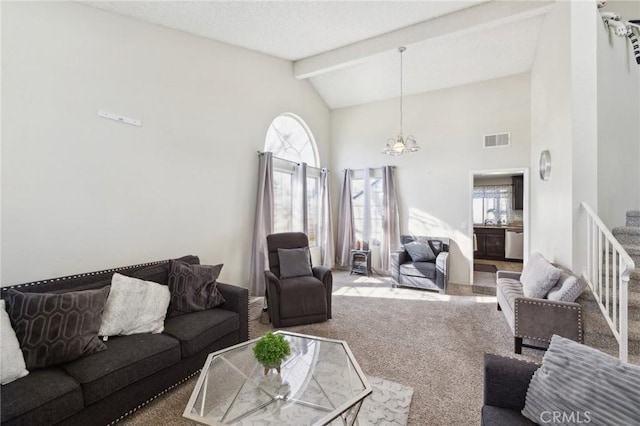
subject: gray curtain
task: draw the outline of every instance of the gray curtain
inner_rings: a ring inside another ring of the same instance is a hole
[[[384,210],[383,223],[383,237],[381,245],[381,268],[385,271],[390,271],[390,256],[391,252],[398,250],[400,246],[400,237],[399,216],[394,174],[394,168],[386,165],[383,169],[383,206]]]
[[[351,264],[350,251],[353,246],[354,240],[354,230],[352,204],[351,185],[351,171],[347,169],[344,174],[344,181],[339,206],[338,229],[338,236],[336,258],[337,265],[343,267],[347,267]]]
[[[264,271],[268,269],[268,252],[266,242],[266,236],[272,233],[273,229],[273,164],[271,152],[265,152],[260,154],[259,159],[259,175],[253,238],[250,269],[250,292],[252,296],[264,296],[266,287],[264,275]]]
[[[320,188],[320,194],[319,198],[320,206],[320,231],[319,240],[322,265],[331,268],[335,267],[334,240],[332,214],[330,199],[329,180],[329,173],[327,169],[321,169]]]

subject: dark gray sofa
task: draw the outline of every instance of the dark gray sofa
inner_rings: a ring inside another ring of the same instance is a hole
[[[484,403],[481,416],[483,426],[530,426],[535,424],[520,413],[524,407],[528,387],[534,373],[541,365],[536,363],[492,354],[485,354],[484,361]]]
[[[248,289],[218,282],[218,287],[226,302],[217,308],[166,318],[164,333],[111,337],[105,342],[108,349],[62,365],[32,371],[26,376],[1,387],[1,425],[101,425],[111,424],[133,412],[169,389],[193,376],[201,369],[208,354],[226,347],[248,340]],[[46,293],[97,288],[109,285],[114,272],[167,285],[169,260],[161,261],[77,275],[2,288],[2,298],[6,298],[8,289],[13,288],[21,291]],[[200,264],[197,256],[186,256],[179,259],[191,264]]]
[[[427,262],[413,262],[407,251],[403,247],[402,249],[391,253],[391,276],[399,286],[417,288],[431,290],[436,290],[441,293],[445,293],[448,282],[449,248],[449,239],[424,236],[401,235],[401,241],[402,245],[415,241],[419,242],[423,242],[429,245],[437,257],[435,260]]]

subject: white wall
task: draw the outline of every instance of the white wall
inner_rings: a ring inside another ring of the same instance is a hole
[[[586,247],[584,214],[579,207],[583,201],[594,207],[598,203],[597,184],[598,169],[597,158],[597,121],[596,26],[597,14],[594,2],[557,2],[545,17],[531,74],[532,114],[531,166],[534,171],[539,170],[538,161],[541,151],[548,149],[551,154],[552,169],[550,179],[546,182],[534,177],[531,186],[531,252],[540,251],[551,260],[561,263],[578,272],[582,270]]]
[[[572,180],[571,75],[570,14],[570,6],[568,2],[557,2],[545,17],[531,74],[531,164],[532,176],[530,190],[530,252],[541,252],[550,259],[570,266],[572,259],[572,207],[571,186]],[[550,150],[552,167],[549,181],[543,181],[538,178],[540,152]]]
[[[421,147],[420,152],[393,158],[381,154],[387,139],[396,135],[399,130],[398,117],[398,98],[354,107],[333,110],[331,123],[334,188],[341,188],[343,168],[357,169],[395,164],[400,207],[401,233],[450,237],[453,241],[451,257],[451,282],[468,284],[472,253],[469,231],[461,229],[464,222],[469,227],[470,207],[470,171],[527,167],[530,161],[530,82],[528,73],[505,78],[417,95],[404,98],[404,128],[406,134],[414,134]],[[511,147],[487,149],[482,148],[484,134],[511,132]]]
[[[597,61],[598,83],[597,91],[598,125],[598,213],[605,224],[610,228],[623,225],[626,210],[640,209],[640,119],[640,67],[635,60],[630,40],[616,36],[613,31],[598,18],[597,25]],[[640,1],[608,1],[603,11],[617,12],[625,20],[640,18]]]
[[[269,122],[279,113],[290,111],[304,118],[315,136],[324,165],[331,161],[328,142],[330,115],[327,107],[307,82],[294,80],[290,62],[72,3],[2,3],[2,285],[192,254],[199,255],[203,263],[225,263],[220,279],[247,287],[256,189],[257,151],[262,149]],[[143,120],[140,128],[96,117],[99,108]]]

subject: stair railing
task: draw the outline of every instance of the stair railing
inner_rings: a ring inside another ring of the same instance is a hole
[[[630,278],[630,272],[636,267],[632,259],[589,205],[583,202],[581,206],[587,214],[586,222],[587,230],[587,249],[586,270],[583,275],[592,291],[598,305],[619,345],[619,358],[626,363],[628,356],[628,286]]]

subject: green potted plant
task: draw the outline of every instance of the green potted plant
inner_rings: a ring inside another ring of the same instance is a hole
[[[279,374],[281,370],[281,363],[286,357],[290,355],[290,346],[288,341],[280,334],[276,334],[269,332],[257,341],[253,349],[254,357],[264,366],[264,374],[266,375],[271,368],[275,368]]]

